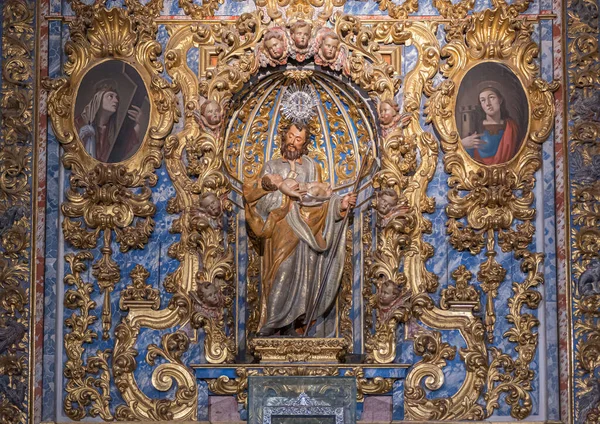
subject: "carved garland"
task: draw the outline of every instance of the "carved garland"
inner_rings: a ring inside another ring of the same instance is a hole
[[[557,83],[548,83],[538,78],[538,68],[533,59],[538,55],[538,47],[531,39],[532,26],[513,17],[525,4],[516,4],[509,7],[502,4],[499,8],[475,14],[464,23],[458,22],[447,29],[448,44],[442,49],[442,55],[448,58],[441,70],[447,79],[437,89],[426,106],[426,113],[439,131],[445,155],[444,162],[449,178],[448,232],[451,244],[455,249],[476,254],[485,248],[486,261],[481,264],[478,279],[487,298],[485,313],[485,325],[488,341],[493,341],[496,317],[494,301],[499,287],[504,281],[506,272],[496,259],[496,233],[503,252],[514,252],[515,259],[522,260],[521,269],[527,276],[523,282],[513,282],[514,296],[508,301],[510,313],[506,319],[515,326],[503,335],[516,344],[517,360],[496,349],[491,350],[492,361],[488,364],[484,343],[481,343],[477,369],[487,375],[485,399],[488,401],[485,416],[479,411],[479,418],[489,416],[498,405],[500,392],[509,392],[508,400],[513,418],[524,419],[531,413],[531,381],[534,375],[529,368],[537,347],[537,334],[532,331],[540,323],[533,315],[523,313],[522,306],[537,309],[541,300],[541,294],[533,289],[543,282],[540,266],[543,256],[528,250],[534,234],[533,219],[536,211],[530,206],[533,202],[534,174],[541,165],[541,144],[549,134],[554,121],[554,109],[552,92],[558,88]],[[461,145],[455,118],[456,99],[460,82],[472,68],[485,61],[504,65],[520,80],[526,92],[529,106],[529,127],[521,148],[514,156],[504,163],[486,166],[474,160]],[[516,219],[522,221],[515,230],[512,225]],[[440,328],[430,321],[433,328]]]

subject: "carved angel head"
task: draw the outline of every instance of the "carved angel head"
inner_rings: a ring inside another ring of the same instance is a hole
[[[318,33],[315,39],[315,64],[323,66],[327,66],[335,70],[341,70],[345,62],[346,58],[345,50],[342,45],[340,37],[332,30],[328,28],[323,28]]]
[[[273,66],[282,65],[287,63],[288,43],[286,35],[282,27],[275,27],[267,31],[258,50],[260,66]]]
[[[196,121],[203,130],[213,133],[218,133],[223,119],[223,110],[220,104],[215,100],[207,100],[200,104],[199,110],[194,113],[194,117]]]

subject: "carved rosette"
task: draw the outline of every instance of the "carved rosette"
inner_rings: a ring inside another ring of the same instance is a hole
[[[488,342],[493,341],[496,320],[495,301],[500,285],[504,283],[506,271],[496,259],[497,244],[506,252],[514,252],[515,260],[521,260],[521,268],[527,276],[524,282],[513,282],[513,296],[508,302],[510,313],[507,318],[514,326],[502,335],[516,344],[515,349],[519,358],[515,361],[508,354],[493,350],[484,398],[488,401],[484,416],[489,416],[498,405],[499,392],[510,391],[511,416],[524,420],[531,412],[531,381],[534,375],[528,368],[537,347],[537,334],[532,331],[539,323],[535,317],[522,311],[523,303],[534,310],[540,305],[541,295],[534,289],[544,281],[540,273],[541,255],[527,250],[534,237],[533,221],[535,214],[533,207],[535,181],[534,174],[541,166],[541,143],[548,137],[554,122],[554,101],[552,93],[559,87],[557,83],[547,83],[539,78],[539,70],[533,59],[537,56],[539,48],[531,39],[532,25],[515,17],[529,3],[521,2],[509,6],[499,1],[496,9],[471,15],[466,20],[449,25],[446,30],[448,43],[442,50],[442,56],[447,58],[441,69],[446,79],[436,88],[426,106],[426,115],[440,133],[441,144],[445,153],[444,162],[446,172],[450,173],[447,213],[449,218],[447,223],[450,245],[460,251],[468,251],[474,255],[484,250],[487,258],[481,265],[477,277],[486,296],[485,316],[484,320]],[[459,89],[468,73],[483,63],[494,64],[512,74],[527,97],[527,131],[523,134],[518,151],[500,163],[484,164],[482,159],[476,159],[463,145],[457,124]],[[484,344],[477,355],[487,356]],[[487,368],[487,358],[478,366]]]

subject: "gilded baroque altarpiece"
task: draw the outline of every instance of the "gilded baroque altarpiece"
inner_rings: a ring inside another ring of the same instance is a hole
[[[544,262],[543,188],[544,144],[555,124],[557,82],[544,68],[544,30],[555,15],[525,14],[532,2],[496,2],[479,8],[474,1],[434,2],[432,19],[418,19],[420,3],[374,2],[382,13],[376,18],[348,12],[345,1],[258,1],[237,17],[214,19],[222,1],[178,2],[124,0],[122,6],[99,0],[91,4],[67,1],[72,14],[37,24],[51,39],[68,35],[64,46],[54,44],[63,60],[37,63],[49,77],[37,82],[31,71],[35,9],[25,1],[7,1],[3,31],[3,101],[21,117],[3,113],[3,160],[2,295],[3,330],[21,340],[7,339],[6,385],[24,397],[4,397],[0,406],[8,422],[26,421],[33,400],[48,396],[57,409],[43,414],[43,421],[64,421],[98,417],[106,421],[207,420],[209,396],[234,396],[244,418],[249,375],[343,375],[356,377],[358,400],[389,394],[392,399],[394,420],[483,420],[492,416],[541,422],[560,418],[544,402],[545,386],[558,385],[545,370],[547,312],[544,283],[555,279]],[[332,334],[306,337],[259,337],[262,246],[246,225],[243,184],[257,178],[266,162],[277,159],[292,97],[313,100],[307,156],[317,163],[334,193],[347,194],[356,182],[358,200],[343,234],[345,254],[339,292],[325,322],[332,322]],[[574,411],[571,416],[593,415],[597,360],[597,331],[593,303],[598,289],[591,262],[598,253],[583,240],[594,240],[591,216],[576,236],[587,248],[576,271],[575,315],[585,317],[575,327],[581,344],[577,345]],[[60,167],[41,188],[47,190],[48,219],[61,223],[56,240],[45,241],[57,259],[53,277],[42,267],[29,276],[32,243],[38,249],[34,228],[32,198],[32,129],[34,88],[43,89],[37,121],[43,125],[45,109],[51,122],[47,146],[60,143]],[[55,321],[53,349],[43,354],[54,359],[55,388],[31,396],[38,385],[26,356],[20,356],[34,323],[38,335]],[[32,283],[44,273],[56,283],[44,324],[29,315],[50,288]],[[595,83],[581,78],[574,83],[584,112]],[[583,215],[594,213],[594,193],[575,187]],[[584,39],[577,47],[591,55],[580,60],[594,72],[597,54]],[[593,142],[593,124],[578,132],[582,147]],[[298,27],[311,28],[306,46],[294,37]],[[582,168],[593,166],[593,152],[579,156]],[[488,123],[503,106],[501,130]],[[179,19],[166,19],[168,7],[181,10]],[[495,145],[506,154],[486,153],[484,144]],[[105,105],[107,91],[118,95],[111,107]],[[587,34],[584,22],[572,30]],[[51,16],[54,3],[42,4]],[[431,182],[445,186],[434,193]],[[6,103],[13,91],[16,104]]]

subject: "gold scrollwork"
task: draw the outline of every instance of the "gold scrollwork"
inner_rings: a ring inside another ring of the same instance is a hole
[[[522,258],[521,270],[528,275],[522,283],[513,282],[514,297],[509,300],[509,313],[507,317],[508,322],[515,325],[503,334],[510,341],[516,344],[515,350],[518,356],[516,360],[497,348],[490,348],[492,358],[486,378],[486,384],[487,390],[483,397],[487,400],[486,411],[488,416],[492,414],[494,409],[498,407],[500,394],[504,392],[508,393],[506,401],[511,408],[511,416],[523,421],[532,411],[531,384],[535,374],[529,368],[537,350],[538,335],[531,330],[540,324],[533,314],[523,313],[522,308],[537,309],[542,299],[541,293],[533,289],[543,283],[543,274],[542,270],[543,254],[533,253],[526,250],[515,252],[515,258]]]
[[[156,208],[152,201],[150,187],[156,184],[158,177],[153,171],[161,165],[163,140],[169,133],[179,114],[175,94],[176,86],[161,78],[163,65],[157,60],[162,48],[155,38],[157,30],[154,20],[162,8],[162,0],[153,0],[145,4],[132,0],[126,0],[127,9],[115,8],[103,9],[104,1],[96,1],[91,6],[78,1],[71,2],[77,17],[71,22],[71,37],[66,46],[67,60],[64,66],[64,77],[42,82],[50,90],[48,108],[55,132],[64,149],[63,166],[71,170],[66,198],[61,207],[64,215],[63,228],[65,239],[77,249],[91,249],[96,246],[98,237],[102,236],[100,256],[92,266],[92,272],[104,297],[102,312],[103,338],[109,338],[112,324],[111,293],[120,279],[120,268],[113,257],[112,242],[114,233],[121,252],[145,247],[154,228],[153,216]],[[148,99],[148,130],[140,140],[140,146],[132,155],[118,163],[105,163],[94,158],[83,144],[76,122],[75,109],[82,82],[86,75],[95,68],[115,62],[130,68],[140,77]],[[121,325],[116,347],[122,348],[125,343],[130,350],[113,355],[113,371],[117,384],[129,406],[136,402],[146,405],[147,414],[125,405],[117,409],[116,418],[141,419],[178,416],[192,417],[196,399],[188,400],[196,388],[194,378],[177,364],[165,372],[161,364],[154,373],[158,376],[153,382],[160,391],[166,388],[165,376],[173,376],[180,386],[177,396],[181,411],[176,408],[164,411],[164,402],[154,403],[134,388],[133,374],[135,363],[131,339],[124,340],[125,335],[137,334],[135,324],[125,329],[130,321]],[[131,315],[146,308],[154,313],[159,306],[157,293],[144,285],[144,272],[132,272],[133,286],[124,291],[121,306],[129,309]],[[75,362],[70,373],[88,385],[94,382],[91,376],[85,380],[85,374],[103,371],[100,383],[107,385],[108,367],[99,365],[109,357],[100,355],[92,367]],[[73,395],[85,402],[79,406],[84,408],[87,394],[85,390],[74,391],[65,401],[65,411],[73,402]],[[104,406],[90,408],[89,415],[100,415],[105,419],[113,419],[109,410]],[[71,338],[65,340],[65,351],[77,352],[82,341]],[[69,407],[80,420],[86,414],[85,409]],[[98,402],[109,394],[103,393]]]
[[[173,230],[181,233],[181,240],[168,250],[181,262],[181,266],[164,282],[170,291],[180,293],[184,296],[197,289],[198,271],[202,270],[204,281],[213,281],[216,276],[225,281],[225,286],[231,287],[234,272],[233,259],[229,252],[212,247],[224,245],[219,230],[210,226],[194,228],[193,209],[208,192],[222,197],[230,191],[228,179],[223,172],[223,163],[236,176],[243,176],[254,169],[240,169],[235,152],[241,155],[240,136],[249,129],[235,124],[226,143],[221,142],[224,131],[214,132],[202,131],[192,115],[201,103],[208,100],[215,101],[221,106],[224,116],[235,116],[234,104],[230,104],[233,94],[242,90],[244,85],[259,69],[255,48],[266,29],[259,12],[242,15],[235,23],[218,26],[191,28],[183,27],[173,30],[165,55],[166,68],[182,89],[185,107],[186,121],[183,131],[170,138],[167,143],[166,155],[167,169],[173,180],[178,196],[170,203],[172,210],[182,215],[175,223]],[[393,77],[394,71],[378,52],[378,45],[373,36],[356,18],[344,16],[336,21],[336,30],[349,51],[355,51],[352,64],[345,72],[355,83],[375,97],[380,96],[391,99],[399,87],[400,81]],[[214,363],[233,359],[234,333],[226,331],[223,323],[197,315],[196,325],[203,325],[207,335],[211,333],[210,337],[205,337],[205,354],[220,353],[207,360]],[[186,65],[185,57],[191,47],[203,48],[217,44],[218,66],[207,70],[199,79]],[[396,146],[407,158],[401,167],[406,173],[415,168],[416,154],[410,147]],[[387,39],[408,39],[403,29],[394,27],[378,33],[386,32]],[[433,75],[434,63],[430,46],[422,49],[428,59],[426,68]],[[414,24],[417,33],[425,40],[425,33],[432,33],[428,25]],[[265,122],[252,135],[260,138],[266,129]],[[249,151],[253,163],[263,150]],[[225,299],[230,302],[235,291],[228,289]],[[426,41],[431,44],[438,42],[432,37]],[[260,143],[251,142],[251,148],[259,147]],[[250,294],[254,295],[254,286],[250,284]],[[171,311],[171,317],[175,317],[177,312]],[[245,108],[237,113],[244,114]],[[400,143],[398,139],[391,143]]]
[[[308,339],[296,338],[285,339],[277,338],[253,338],[249,343],[249,347],[254,353],[259,358],[266,362],[316,362],[321,361],[332,362],[340,359],[348,350],[350,346],[347,344],[347,340],[342,338],[312,338]]]
[[[237,377],[232,379],[226,376],[221,376],[215,379],[207,379],[208,387],[211,392],[221,395],[236,395],[238,403],[246,405],[248,400],[248,377],[261,375],[268,376],[336,376],[340,375],[340,370],[338,366],[282,366],[274,367],[266,366],[256,369],[246,368],[242,367],[236,368],[236,373]],[[357,382],[357,401],[361,402],[364,401],[365,395],[375,395],[388,393],[392,389],[394,379],[378,377],[370,378],[366,378],[363,367],[356,367],[345,371],[344,376],[355,377]]]
[[[226,376],[221,376],[216,379],[208,379],[207,381],[209,390],[216,394],[227,395],[236,395],[238,403],[247,404],[248,396],[247,390],[248,388],[248,377],[251,376],[259,375],[259,370],[243,368],[236,369],[237,378],[231,379]]]
[[[379,5],[379,9],[382,10],[387,11],[390,17],[394,19],[407,19],[409,14],[418,11],[418,0],[406,0],[402,3],[398,4],[390,0],[375,0]]]
[[[98,317],[90,314],[97,304],[90,299],[90,294],[93,290],[93,284],[83,282],[82,274],[86,269],[85,262],[92,261],[93,255],[86,251],[75,254],[68,254],[65,258],[70,267],[71,273],[65,276],[65,284],[75,287],[65,293],[65,306],[70,309],[79,309],[79,314],[74,314],[69,318],[65,320],[65,326],[72,330],[64,336],[65,350],[68,358],[65,363],[64,374],[67,380],[66,390],[67,394],[64,400],[64,411],[72,420],[80,420],[88,414],[92,416],[99,416],[105,420],[114,420],[113,415],[110,410],[110,375],[108,361],[110,350],[98,351],[96,356],[87,357],[87,364],[84,363],[84,344],[93,342],[98,335],[89,328]],[[85,375],[101,373],[98,378]]]
[[[168,362],[158,365],[152,375],[152,384],[157,390],[168,391],[176,381],[178,387],[173,400],[161,399],[153,399],[144,394],[136,382],[134,376],[134,371],[137,367],[137,351],[134,347],[139,333],[139,327],[135,321],[131,322],[128,317],[115,328],[115,343],[113,355],[113,378],[127,404],[117,407],[115,417],[119,420],[165,420],[163,421],[194,419],[196,415],[197,393],[197,387],[194,372],[181,362],[181,356],[189,347],[189,338],[182,331],[162,336],[162,348],[152,345],[148,346],[147,362],[152,366],[156,357],[161,356]],[[185,299],[179,299],[174,295],[172,304],[185,303]]]
[[[355,27],[355,18],[349,18],[342,28],[362,35],[362,39],[373,39],[385,42],[411,43],[416,46],[420,58],[414,70],[406,76],[404,87],[405,111],[414,117],[405,129],[396,128],[382,139],[381,169],[374,178],[374,187],[394,190],[398,196],[406,200],[406,211],[387,221],[381,220],[377,234],[377,251],[368,267],[367,275],[369,283],[365,290],[369,299],[369,307],[375,306],[377,297],[371,293],[370,285],[374,283],[380,291],[384,282],[390,280],[407,292],[414,294],[435,291],[437,286],[436,276],[426,270],[424,262],[434,253],[432,247],[421,239],[421,234],[430,228],[430,224],[420,213],[430,211],[432,206],[425,193],[428,181],[433,177],[437,155],[437,147],[431,136],[423,131],[415,117],[420,106],[420,94],[429,90],[425,82],[426,76],[432,78],[439,66],[439,44],[433,35],[433,27],[429,24],[418,23],[387,25],[380,25],[372,31]],[[383,318],[381,307],[377,308],[378,317],[374,334],[367,335],[366,350],[369,359],[379,363],[391,363],[396,355],[396,328],[398,323],[408,320],[412,304],[406,299],[405,304],[401,304]],[[417,164],[417,150],[425,160]],[[381,71],[389,76],[394,72],[393,68]],[[361,52],[369,52],[369,45],[363,45]],[[392,99],[384,93],[379,93],[381,99]]]
[[[9,424],[23,423],[35,414],[34,381],[31,377],[36,367],[32,360],[40,336],[37,332],[35,322],[38,318],[34,301],[36,277],[35,249],[32,236],[35,227],[40,224],[35,221],[37,202],[33,181],[38,181],[34,166],[36,160],[34,140],[37,140],[34,115],[36,69],[35,60],[36,31],[35,22],[36,2],[21,0],[7,0],[2,3],[2,44],[0,102],[2,121],[0,129],[0,332],[2,340],[0,351],[0,372],[3,388],[0,394],[0,421]]]
[[[365,378],[364,368],[360,367],[356,367],[351,370],[346,371],[345,376],[352,376],[356,377],[357,387],[357,401],[362,402],[364,399],[365,395],[384,394],[392,390],[394,379],[381,377]]]
[[[569,375],[573,385],[574,401],[570,413],[575,422],[590,423],[600,422],[600,399],[598,395],[598,372],[600,368],[600,291],[597,284],[600,279],[599,253],[600,201],[600,183],[597,178],[596,165],[600,152],[597,141],[600,128],[597,110],[598,98],[598,68],[597,59],[599,50],[598,33],[598,4],[591,1],[576,2],[570,0],[567,4],[568,23],[567,27],[568,41],[568,87],[566,95],[570,102],[568,121],[573,123],[565,137],[569,142],[568,168],[569,172],[569,185],[565,188],[570,202],[571,220],[566,226],[571,248],[571,261],[567,260],[567,267],[571,267],[570,295],[567,300],[568,308],[572,311],[573,333],[570,339],[573,347],[572,360],[573,375]]]
[[[223,4],[224,0],[202,0],[202,5],[195,4],[193,0],[179,0],[179,6],[183,9],[185,14],[190,16],[195,19],[203,19],[209,17],[214,16],[214,12]]]
[[[254,0],[257,6],[266,8],[267,14],[272,20],[279,24],[286,22],[291,22],[300,19],[310,21],[314,20],[322,24],[326,22],[332,15],[335,7],[342,7],[346,2],[346,0]],[[315,12],[318,11],[318,13],[315,20]]]
[[[470,15],[466,22],[458,21],[447,27],[447,43],[442,50],[442,56],[447,58],[441,69],[447,79],[434,90],[426,106],[426,115],[439,131],[442,147],[445,153],[444,162],[446,171],[450,174],[447,212],[449,241],[455,249],[476,254],[485,248],[486,260],[481,264],[478,279],[486,296],[485,326],[489,343],[493,340],[496,317],[495,304],[498,289],[505,279],[506,271],[496,260],[496,233],[501,249],[506,252],[513,251],[527,277],[522,283],[513,282],[514,295],[508,302],[510,313],[507,318],[514,326],[502,335],[518,345],[514,348],[520,357],[516,362],[507,354],[494,349],[487,374],[486,408],[485,415],[489,416],[498,405],[499,392],[506,391],[512,394],[506,399],[511,407],[511,416],[524,420],[531,412],[530,396],[532,371],[528,368],[537,346],[537,335],[531,331],[539,323],[532,314],[522,314],[521,305],[526,304],[533,309],[537,308],[541,299],[541,294],[533,289],[544,281],[538,272],[542,255],[527,251],[534,234],[533,220],[535,211],[531,206],[534,200],[535,172],[541,167],[541,143],[548,137],[554,121],[554,102],[552,92],[558,88],[557,82],[547,83],[539,78],[539,69],[533,60],[538,54],[538,46],[531,40],[532,28],[530,24],[516,18],[516,14],[529,6],[527,1],[510,6],[498,0],[496,9]],[[466,74],[482,63],[491,63],[508,70],[516,77],[526,93],[529,106],[528,127],[521,146],[512,156],[499,163],[492,162],[488,165],[476,160],[463,148],[456,121],[458,89]],[[487,360],[477,366],[478,370],[488,369]],[[483,345],[477,357],[486,353]],[[512,228],[516,221],[517,231]]]
[[[102,4],[97,2],[92,6],[76,5],[75,10],[80,12],[71,29],[71,38],[66,47],[68,58],[64,68],[66,76],[53,81],[45,81],[46,88],[50,89],[49,111],[55,131],[65,150],[63,161],[64,166],[71,170],[70,187],[62,207],[66,222],[63,226],[66,240],[79,249],[94,246],[93,237],[103,232],[102,256],[93,266],[93,272],[104,295],[102,321],[104,338],[108,338],[112,319],[110,294],[120,278],[120,268],[113,258],[111,244],[113,230],[122,252],[135,248],[144,248],[154,227],[152,217],[156,209],[151,200],[150,187],[158,181],[153,169],[160,167],[162,140],[169,132],[177,115],[174,89],[159,76],[162,66],[156,59],[161,47],[154,38],[155,29],[142,29],[146,21],[136,21],[122,9],[114,8],[110,10],[98,8]],[[121,61],[132,67],[143,80],[150,99],[149,130],[140,147],[129,159],[117,164],[99,162],[88,153],[79,137],[75,122],[75,106],[82,78],[93,68],[104,63],[108,59]],[[130,2],[133,10],[153,15],[160,4],[154,1],[144,6]],[[81,219],[90,232],[72,219]]]

